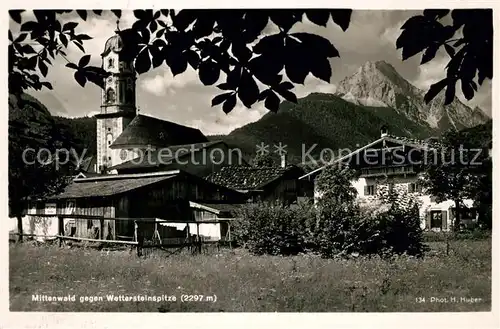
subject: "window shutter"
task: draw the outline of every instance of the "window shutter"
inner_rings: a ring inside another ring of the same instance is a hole
[[[366,185],[364,187],[364,194],[365,196],[368,195],[368,187],[370,186]]]
[[[448,215],[448,211],[444,210],[442,212],[442,230],[447,230],[447,223]]]
[[[427,211],[425,216],[426,222],[425,228],[428,230],[430,230],[431,226],[431,212],[429,211]]]

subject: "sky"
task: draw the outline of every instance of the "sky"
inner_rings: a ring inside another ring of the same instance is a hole
[[[350,26],[344,33],[337,25],[330,22],[326,28],[314,25],[307,21],[296,26],[293,30],[309,32],[321,35],[329,39],[339,51],[340,56],[330,60],[332,68],[332,77],[329,84],[308,75],[304,85],[296,86],[295,91],[298,97],[303,97],[312,92],[334,93],[338,82],[347,76],[352,74],[367,61],[383,60],[393,65],[402,76],[420,89],[426,90],[431,84],[445,77],[445,67],[449,58],[444,52],[440,52],[433,61],[420,66],[420,55],[405,61],[401,61],[401,52],[395,48],[396,40],[401,32],[400,28],[407,19],[421,11],[397,10],[354,10],[352,16]],[[211,108],[211,99],[222,92],[215,87],[202,85],[198,78],[197,73],[189,67],[186,72],[173,78],[168,67],[164,65],[137,77],[137,103],[140,113],[157,117],[200,129],[207,135],[226,134],[239,127],[257,120],[268,112],[261,102],[248,109],[239,102],[231,114],[225,114],[220,106]],[[66,61],[59,57],[49,69],[48,80],[52,83],[54,90],[33,91],[29,92],[47,106],[53,115],[59,115],[69,117],[78,117],[97,114],[100,110],[100,89],[92,84],[88,84],[83,88],[72,78],[72,70],[65,67]],[[101,66],[100,54],[103,50],[105,41],[114,34],[116,27],[116,18],[109,11],[101,16],[90,15],[86,22],[81,22],[77,28],[77,33],[86,33],[94,38],[84,43],[86,52],[91,55],[91,65]],[[491,82],[487,80],[470,102],[466,102],[459,90],[457,95],[464,103],[472,107],[478,106],[491,116]],[[135,19],[132,11],[124,11],[120,23],[120,28],[125,29],[131,26]],[[77,47],[70,46],[67,51],[69,60],[76,62],[83,54]],[[29,20],[31,13],[26,11],[22,20]],[[15,27],[11,21],[11,29],[15,31]],[[66,20],[75,19],[69,15]]]

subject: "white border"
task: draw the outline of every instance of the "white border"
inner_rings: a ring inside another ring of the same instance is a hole
[[[493,249],[492,306],[493,312],[475,313],[278,313],[169,313],[165,314],[145,313],[9,313],[8,288],[8,253],[7,238],[8,230],[5,226],[7,214],[8,156],[2,156],[0,175],[2,196],[0,205],[4,216],[0,222],[2,236],[0,236],[0,258],[2,265],[0,271],[0,308],[3,312],[0,316],[0,328],[103,328],[159,327],[185,328],[200,327],[232,328],[267,327],[306,328],[356,327],[367,328],[381,327],[428,328],[500,328],[500,314],[498,274],[499,270],[499,227],[498,216],[494,216]],[[8,9],[45,8],[111,9],[156,8],[236,8],[319,8],[390,9],[461,8],[494,8],[494,72],[495,80],[493,84],[492,116],[496,118],[499,110],[500,92],[496,82],[500,76],[499,56],[500,6],[499,1],[476,1],[442,0],[438,2],[429,0],[411,1],[366,0],[336,1],[317,0],[301,1],[294,0],[269,2],[268,0],[254,0],[250,2],[187,0],[175,3],[149,0],[119,1],[115,0],[99,1],[95,0],[77,1],[73,0],[17,1],[8,0],[1,3],[4,18],[0,23],[4,32],[4,50],[0,54],[3,64],[1,68],[3,77],[7,77],[7,50]],[[8,110],[6,101],[8,97],[7,79],[3,78],[2,85],[4,110],[0,111],[2,130],[5,134],[0,143],[2,154],[7,155]],[[499,152],[495,146],[493,150],[494,166],[494,192],[493,213],[497,215],[500,211],[498,204],[497,185],[500,179],[497,163]],[[494,145],[499,145],[498,123],[494,121]]]

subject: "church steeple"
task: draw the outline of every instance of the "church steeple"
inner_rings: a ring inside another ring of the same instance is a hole
[[[107,168],[120,163],[119,151],[108,148],[136,115],[136,74],[133,65],[134,55],[134,47],[137,47],[131,30],[120,30],[118,19],[115,34],[106,41],[103,53],[101,54],[102,60],[102,68],[109,73],[108,77],[105,79],[101,97],[101,109],[100,114],[96,115],[97,121],[97,164],[99,172],[105,172]]]

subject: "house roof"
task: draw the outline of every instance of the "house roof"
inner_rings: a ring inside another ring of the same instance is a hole
[[[295,170],[298,172],[303,173],[302,169],[295,166],[289,166],[284,168],[280,167],[262,167],[240,166],[225,166],[227,167],[222,167],[220,171],[212,173],[206,177],[206,180],[233,189],[242,191],[243,190],[256,190],[261,189],[270,183],[281,177],[290,171]]]
[[[163,165],[167,165],[178,159],[187,155],[217,144],[225,143],[221,141],[212,141],[214,142],[199,143],[179,145],[175,145],[159,149],[152,150],[149,156],[142,156],[114,166],[110,168],[111,170],[116,169],[116,170],[136,168],[146,168],[159,167]]]
[[[206,203],[194,202],[190,201],[190,207],[204,210],[217,214],[217,215],[222,214],[229,214],[233,215],[235,211],[244,205],[245,204],[238,203],[240,204],[218,203]]]
[[[208,142],[207,137],[198,129],[185,126],[168,121],[140,114],[138,114],[111,145],[109,148],[116,149],[140,146],[149,146],[164,147],[174,145],[190,144]]]
[[[58,199],[100,197],[112,196],[140,188],[152,184],[172,178],[179,174],[178,170],[173,171],[143,174],[119,175],[102,175],[97,177],[85,178],[76,178],[65,188],[63,192],[50,198],[51,199]]]
[[[300,179],[318,175],[327,165],[331,165],[350,158],[355,155],[373,146],[378,144],[383,141],[388,141],[396,144],[408,146],[423,150],[435,147],[440,144],[434,139],[432,138],[425,140],[414,139],[405,137],[390,135],[384,135],[378,139],[346,155],[336,159],[328,164],[323,166],[308,173],[300,177]]]

